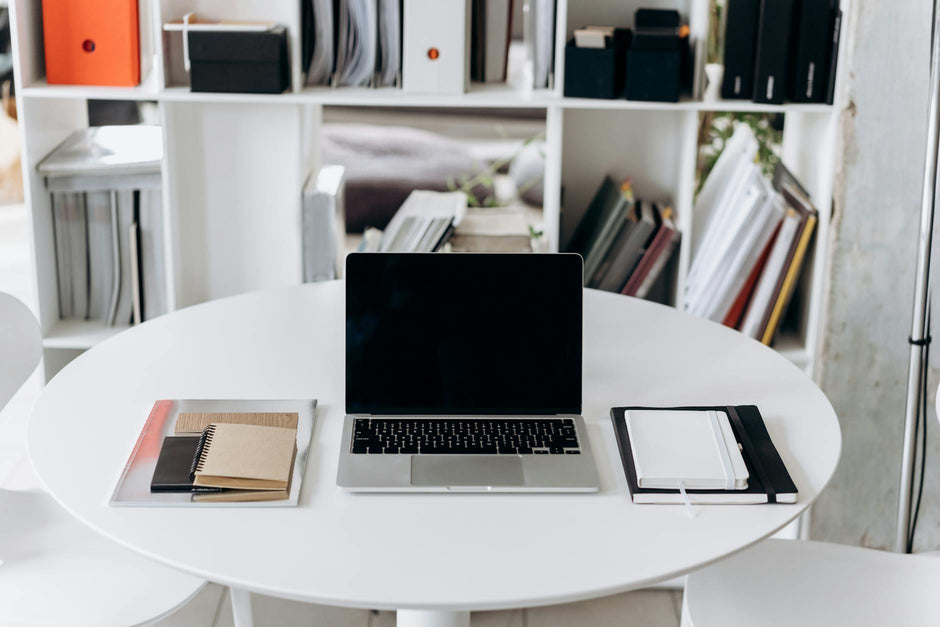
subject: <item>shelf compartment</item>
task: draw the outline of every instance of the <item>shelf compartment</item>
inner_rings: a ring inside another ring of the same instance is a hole
[[[130,325],[109,326],[104,322],[100,320],[60,319],[43,339],[43,348],[49,348],[82,350],[87,349],[125,330],[130,329]]]

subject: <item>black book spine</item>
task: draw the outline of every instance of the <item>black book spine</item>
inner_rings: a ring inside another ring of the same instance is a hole
[[[754,67],[758,22],[760,10],[760,0],[727,0],[726,10],[727,14],[725,32],[724,70],[721,92],[722,99],[746,99],[753,96]]]
[[[833,10],[832,31],[832,37],[830,41],[830,46],[828,78],[828,84],[826,98],[826,103],[830,104],[834,103],[840,39],[842,16],[842,11],[837,8]]]
[[[790,101],[802,103],[820,103],[824,101],[827,93],[828,85],[830,40],[832,40],[832,0],[801,0],[795,25],[791,61],[791,68],[788,94]]]
[[[762,0],[758,29],[753,101],[758,103],[781,104],[784,100],[788,70],[790,36],[795,4],[794,0]]]

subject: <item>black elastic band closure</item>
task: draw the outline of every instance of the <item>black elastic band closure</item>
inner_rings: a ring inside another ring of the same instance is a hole
[[[916,346],[926,346],[930,344],[933,338],[929,335],[924,338],[919,340],[915,340],[909,336],[908,340],[909,344]]]
[[[740,440],[750,460],[767,495],[768,503],[776,503],[776,492],[768,474],[761,461],[759,452],[753,444],[734,406],[727,406],[725,409],[734,425]]]

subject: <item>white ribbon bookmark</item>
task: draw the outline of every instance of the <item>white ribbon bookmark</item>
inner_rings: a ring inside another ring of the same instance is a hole
[[[696,515],[690,499],[686,490],[684,482],[680,481],[678,485],[678,488],[684,504],[686,513],[690,519],[694,519]]]

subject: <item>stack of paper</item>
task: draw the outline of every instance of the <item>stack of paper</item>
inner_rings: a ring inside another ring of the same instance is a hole
[[[437,192],[418,190],[412,192],[390,222],[384,233],[380,247],[380,252],[435,252],[448,240],[455,226],[459,225],[466,211],[467,203],[465,194],[458,192]]]
[[[750,128],[744,124],[739,124],[702,190],[694,211],[695,218],[704,222],[693,242],[693,258],[686,284],[683,307],[690,313],[719,322],[724,321],[784,216],[784,202],[764,178],[754,160],[757,150],[757,142]]]
[[[154,126],[92,127],[75,132],[45,158],[37,167],[52,195],[53,219],[59,293],[60,317],[103,321],[109,325],[125,325],[151,318],[166,312],[163,223],[161,199],[162,128]]]

